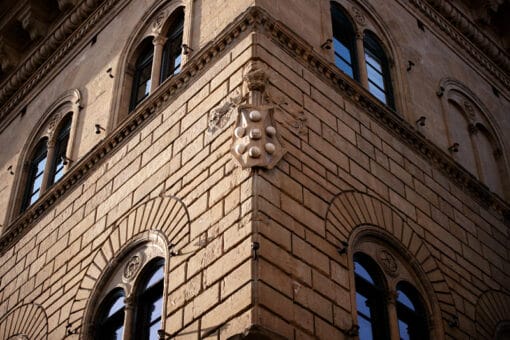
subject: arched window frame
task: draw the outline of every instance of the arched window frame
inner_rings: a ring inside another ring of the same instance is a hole
[[[46,163],[42,175],[42,179],[38,199],[55,184],[55,166],[61,161],[61,174],[64,175],[73,164],[74,156],[74,143],[80,109],[81,95],[79,91],[75,89],[64,93],[42,114],[41,118],[36,124],[37,129],[34,130],[29,138],[27,143],[22,152],[15,171],[16,175],[15,184],[9,201],[8,212],[9,210],[8,219],[11,221],[20,214],[30,207],[35,201],[30,202],[27,197],[32,178],[32,165],[37,147],[44,145],[46,149]],[[61,133],[65,128],[69,128],[66,138],[62,139]],[[63,148],[61,143],[66,144]],[[69,122],[68,126],[65,122]]]
[[[94,289],[95,293],[90,300],[91,307],[85,321],[84,339],[94,339],[100,323],[104,314],[102,307],[106,305],[113,293],[120,290],[124,293],[124,313],[123,334],[119,339],[145,339],[144,334],[139,326],[144,325],[140,318],[141,312],[143,315],[143,306],[147,304],[146,300],[142,302],[145,285],[154,272],[154,268],[162,268],[163,274],[162,282],[158,282],[161,293],[161,314],[156,324],[157,330],[162,329],[165,311],[165,294],[167,282],[168,264],[166,252],[162,241],[158,235],[145,235],[138,238],[124,247],[114,262],[116,265],[103,274],[101,279]]]
[[[331,36],[334,37],[335,31],[333,16],[333,10],[337,9],[345,15],[348,22],[352,27],[351,36],[345,39],[350,41],[354,40],[354,50],[352,54],[356,57],[352,64],[354,68],[353,76],[348,75],[358,82],[381,102],[396,111],[405,112],[405,104],[402,100],[396,101],[396,97],[403,96],[405,90],[403,86],[400,74],[394,66],[397,58],[395,49],[387,33],[388,29],[383,29],[384,25],[382,20],[376,16],[376,12],[371,8],[365,8],[366,4],[362,4],[351,0],[330,0],[331,32]],[[371,89],[369,76],[367,67],[365,41],[366,35],[373,41],[377,43],[379,52],[384,54],[382,69],[383,81],[386,91],[387,97],[385,101],[380,99]],[[336,65],[336,53],[334,43],[331,49],[331,56]],[[336,41],[333,37],[332,42]],[[397,89],[397,84],[400,84]]]
[[[181,48],[180,59],[180,70],[184,66],[189,56],[181,47],[185,44],[190,46],[190,37],[189,14],[186,10],[184,0],[175,0],[162,5],[157,3],[145,14],[140,23],[135,29],[121,55],[117,72],[120,76],[116,78],[116,91],[121,95],[112,97],[114,114],[110,119],[107,130],[111,130],[139,106],[142,101],[153,93],[166,80],[180,72],[174,72],[170,75],[164,75],[164,61],[165,45],[168,41],[177,39],[173,35],[175,23],[180,25],[179,30],[181,35],[179,47]],[[153,55],[151,66],[150,89],[148,95],[136,101],[133,95],[135,91],[134,86],[136,79],[136,61],[146,40],[152,43]]]
[[[456,142],[458,148],[469,147],[475,159],[475,163],[476,169],[473,170],[473,175],[487,185],[487,181],[481,161],[480,148],[482,135],[485,135],[492,148],[492,155],[496,164],[500,182],[502,187],[499,192],[494,188],[488,188],[492,191],[497,193],[505,198],[510,198],[509,164],[502,139],[503,134],[495,120],[482,102],[467,86],[456,80],[449,78],[443,78],[440,82],[439,86],[440,90],[441,103],[446,130],[447,144],[447,151],[454,159],[460,163],[457,153],[452,147]],[[465,119],[468,132],[470,137],[469,144],[464,141],[459,141],[454,138],[453,130],[459,126],[451,126],[450,117],[452,106],[456,106]]]
[[[432,328],[432,307],[427,298],[426,290],[418,278],[410,264],[405,259],[405,255],[392,246],[386,239],[381,239],[371,232],[367,233],[359,232],[361,233],[355,236],[354,245],[350,251],[350,265],[352,269],[352,281],[353,287],[356,287],[356,277],[354,267],[356,259],[364,258],[366,263],[373,263],[370,265],[373,275],[380,281],[379,285],[384,288],[384,293],[380,295],[381,301],[386,307],[388,330],[389,334],[384,334],[382,338],[387,338],[396,339],[400,338],[400,330],[398,326],[397,300],[398,300],[397,288],[402,282],[413,287],[418,295],[428,333],[426,337],[418,339],[432,339],[435,333]],[[351,300],[354,307],[352,310],[354,320],[358,320],[358,309],[356,301],[357,288],[351,291]],[[381,254],[385,254],[392,260],[391,264],[384,265],[385,260]]]

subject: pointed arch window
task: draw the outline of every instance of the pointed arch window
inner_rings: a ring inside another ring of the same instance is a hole
[[[162,82],[171,76],[180,72],[182,60],[182,40],[183,34],[184,12],[182,7],[173,14],[172,22],[169,29],[166,42],[164,46],[162,59],[161,76],[160,82]]]
[[[28,176],[26,182],[25,193],[22,205],[22,211],[24,210],[36,201],[39,197],[43,188],[44,172],[46,167],[48,150],[47,147],[47,138],[43,138],[37,145],[31,158],[29,162]]]
[[[359,26],[352,20],[347,11],[340,6],[336,1],[331,1],[332,36],[334,60],[336,66],[350,77],[363,85],[373,95],[380,101],[395,110],[394,97],[392,87],[389,59],[381,42],[375,33],[365,30],[363,26]]]

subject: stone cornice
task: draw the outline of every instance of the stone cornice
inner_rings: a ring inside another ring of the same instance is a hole
[[[289,29],[280,23],[275,21],[263,11],[258,20],[264,24],[265,29],[275,42],[292,55],[303,63],[312,71],[330,84],[367,113],[401,141],[430,163],[456,184],[474,200],[487,209],[491,208],[499,214],[506,224],[510,224],[510,204],[492,192],[488,188],[431,141],[427,139],[399,115],[379,101],[359,84],[348,77],[330,62],[314,51],[312,47],[297,36]]]
[[[14,71],[10,77],[4,81],[0,90],[0,131],[4,129],[17,114],[14,109],[24,98],[40,81],[47,74],[70,52],[119,1],[115,0],[91,0],[87,1],[81,1],[66,17],[61,24],[52,31],[45,40],[40,43],[37,47],[26,59],[18,69]]]
[[[457,9],[451,5],[445,0],[410,0],[410,3],[418,9],[440,29],[465,50],[472,57],[476,60],[488,71],[502,83],[506,88],[510,88],[510,78],[508,74],[510,71],[510,60],[508,55],[495,43],[481,31],[464,15]]]
[[[171,103],[175,97],[194,81],[211,64],[217,59],[219,55],[250,27],[253,27],[258,11],[253,9],[248,11],[225,29],[214,41],[209,43],[190,59],[183,68],[182,72],[166,81],[148,98],[137,107],[122,124],[78,161],[69,170],[59,182],[54,185],[46,192],[29,208],[8,225],[4,227],[3,232],[0,236],[0,255],[2,255],[10,248],[42,217],[60,201],[66,194],[80,183],[112,154],[122,143],[133,135],[162,108]]]
[[[0,254],[4,254],[20,238],[67,193],[78,185],[125,141],[132,136],[161,109],[173,101],[175,97],[185,89],[243,33],[250,29],[268,35],[285,50],[292,55],[309,69],[330,84],[346,98],[356,104],[409,147],[426,159],[467,193],[471,195],[472,199],[502,215],[501,220],[509,217],[510,207],[508,203],[489,191],[487,187],[480,182],[431,142],[421,135],[408,123],[390,109],[382,104],[367,91],[314,51],[312,47],[299,38],[286,27],[274,19],[266,12],[256,7],[251,7],[223,31],[218,38],[204,47],[187,62],[180,74],[171,78],[164,83],[132,113],[128,117],[123,123],[74,165],[59,182],[41,196],[38,201],[9,225],[4,227],[4,231],[0,238]]]

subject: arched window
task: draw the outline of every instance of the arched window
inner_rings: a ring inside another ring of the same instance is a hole
[[[162,83],[167,79],[180,73],[185,58],[182,53],[184,25],[184,7],[174,1],[168,2],[154,12],[139,31],[134,34],[122,57],[125,68],[116,85],[121,94],[117,100],[116,106],[120,117],[114,117],[116,125],[120,118],[131,112]]]
[[[358,317],[359,331],[360,339],[386,339],[389,337],[387,312],[385,304],[385,290],[383,285],[382,278],[376,264],[367,256],[362,253],[357,253],[354,257],[354,263],[356,294],[356,301]]]
[[[391,83],[389,69],[388,60],[384,51],[376,36],[371,32],[366,32],[364,36],[364,41],[365,61],[367,73],[369,91],[382,102],[393,108],[394,106]]]
[[[400,339],[405,340],[415,339],[424,340],[428,340],[428,331],[426,315],[422,302],[420,300],[419,294],[413,286],[405,281],[402,281],[397,284],[397,299],[396,304]]]
[[[167,38],[163,51],[160,83],[171,76],[180,72],[182,59],[182,38],[183,34],[184,12],[182,6],[172,15],[170,27],[168,31]]]
[[[161,318],[163,302],[164,263],[162,259],[156,259],[153,263],[149,263],[146,271],[143,275],[139,286],[138,297],[136,306],[137,310],[135,323],[136,329],[137,339],[158,340],[158,331],[161,327]]]
[[[357,62],[355,39],[355,32],[351,22],[341,7],[335,2],[331,2],[331,12],[333,32],[333,47],[335,59],[335,65],[352,78],[358,80],[359,76]]]
[[[63,121],[58,131],[54,142],[55,146],[51,169],[50,171],[48,184],[51,185],[59,181],[62,177],[64,173],[64,167],[69,161],[66,155],[69,140],[70,136],[71,122],[71,117],[69,114]]]
[[[135,63],[135,67],[133,80],[132,91],[130,106],[130,110],[134,109],[143,99],[149,95],[151,88],[151,78],[153,55],[153,46],[150,40],[146,39],[142,44],[140,53]]]
[[[381,42],[377,35],[366,28],[372,26],[367,23],[362,25],[352,20],[347,11],[340,6],[336,1],[330,1],[331,10],[332,30],[333,52],[335,65],[350,77],[361,83],[373,95],[380,101],[395,110],[395,104],[390,73],[390,68],[389,59]],[[358,16],[365,22],[366,18],[358,12]]]
[[[92,339],[111,339],[120,340],[124,339],[159,340],[158,330],[162,329],[162,317],[164,300],[163,295],[165,273],[165,263],[163,258],[159,256],[161,252],[159,246],[149,243],[144,243],[135,249],[119,263],[113,272],[108,275],[109,279],[102,287],[97,298],[100,308],[92,311],[90,327],[86,332]]]
[[[122,340],[124,328],[125,308],[124,300],[125,298],[123,289],[118,288],[112,291],[104,300],[100,308],[100,310],[95,328],[95,339],[114,340]]]
[[[426,340],[430,339],[428,323],[428,310],[420,293],[422,286],[401,256],[392,249],[386,247],[383,241],[368,235],[355,245],[356,251],[353,255],[355,294],[353,296],[356,308],[357,322],[359,329],[359,338],[364,340],[381,339]]]
[[[28,167],[28,174],[26,180],[25,192],[21,209],[23,211],[32,204],[38,199],[43,189],[44,172],[46,167],[47,157],[47,138],[43,138],[37,145],[29,162]]]

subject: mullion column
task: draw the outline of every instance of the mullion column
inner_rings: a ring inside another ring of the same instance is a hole
[[[399,340],[400,336],[398,322],[396,303],[398,295],[397,291],[392,290],[388,292],[387,297],[388,320],[389,322],[390,338],[393,340]]]
[[[368,90],[368,77],[366,63],[365,59],[364,42],[364,31],[356,31],[356,47],[358,67],[359,76],[359,80],[362,85]]]
[[[154,47],[153,60],[151,72],[151,93],[159,86],[160,80],[162,63],[163,51],[165,43],[167,39],[159,34],[158,36],[154,37],[153,42]]]

